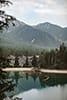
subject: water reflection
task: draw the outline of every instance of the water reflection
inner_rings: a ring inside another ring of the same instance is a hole
[[[67,83],[67,75],[61,74],[46,74],[48,77],[49,75],[49,80],[47,81],[43,81],[43,79],[45,75],[45,74],[44,73],[40,75],[39,78],[40,83],[42,87],[49,86],[56,86],[60,84],[61,85],[63,85]]]
[[[36,85],[37,83],[38,87],[44,87],[45,88],[47,86],[56,86],[60,84],[61,85],[63,85],[67,83],[67,75],[63,74],[49,74],[45,73],[37,74],[32,73],[28,72],[30,73],[26,72],[22,73],[23,72],[12,72],[14,73],[10,73],[9,77],[13,79],[15,81],[16,85],[23,84],[25,85],[24,82],[25,84],[26,82],[26,88],[28,84],[27,83],[31,83],[30,84],[31,87],[31,84]],[[49,79],[48,80],[44,80],[45,76],[49,77]],[[36,84],[34,84],[34,83],[35,83]],[[39,84],[39,85],[38,86],[38,84]],[[34,86],[34,88],[35,88],[35,87]]]
[[[16,85],[15,86],[13,92],[14,94],[18,94],[17,96],[21,97],[19,98],[23,97],[23,100],[67,100],[67,75],[63,74],[48,74],[46,73],[36,74],[29,72],[30,73],[26,72],[12,72],[9,74],[9,78],[13,79]],[[46,81],[44,81],[44,77],[46,76],[49,76],[49,79]]]
[[[67,100],[67,85],[62,86],[58,85],[59,86],[49,87],[42,89],[33,89],[25,92],[21,92],[21,93],[15,96],[19,97],[24,99],[22,100]]]

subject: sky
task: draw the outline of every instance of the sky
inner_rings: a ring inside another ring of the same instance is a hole
[[[13,5],[10,5],[12,6],[1,8],[6,11],[6,13],[11,15],[17,18],[17,19],[30,25],[35,25],[39,23],[49,22],[55,24],[59,25],[63,27],[67,27],[67,0],[11,0],[13,3]]]

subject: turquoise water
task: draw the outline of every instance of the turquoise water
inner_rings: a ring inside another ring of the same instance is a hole
[[[13,93],[14,97],[12,98],[17,97],[23,98],[23,100],[67,100],[67,75],[61,74],[52,74],[42,73],[38,74],[40,73],[36,74],[32,73],[28,72],[30,73],[24,72],[14,72],[16,73],[10,72],[9,74],[8,72],[8,77],[11,79],[13,79],[13,81],[15,84],[14,90],[9,93],[6,94],[12,95]],[[50,77],[47,79],[46,81],[46,77]]]

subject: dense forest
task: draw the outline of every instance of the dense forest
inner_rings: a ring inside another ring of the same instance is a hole
[[[10,55],[6,55],[4,54],[2,49],[0,47],[0,52],[1,50],[0,55],[0,68],[13,67],[34,67],[39,68],[54,69],[67,69],[66,65],[67,67],[67,47],[63,44],[65,43],[62,43],[59,48],[54,49],[50,50],[49,51],[44,49],[44,50],[39,52],[38,54],[38,52],[30,51],[30,54],[28,49],[28,51],[26,51],[22,52],[22,50],[19,56],[19,52],[17,53],[16,51],[13,56],[14,56],[14,60],[13,58],[14,63],[12,67],[10,64],[11,62],[11,58],[8,57],[13,54],[10,53]],[[21,60],[21,61],[24,60],[23,62],[23,65],[20,65],[20,60],[18,59],[22,58]],[[24,59],[22,57],[24,56],[25,58]]]

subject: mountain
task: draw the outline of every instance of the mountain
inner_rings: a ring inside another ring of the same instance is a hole
[[[45,28],[41,29],[40,30],[41,27],[41,25],[35,26],[37,27],[35,28],[32,26],[30,26],[22,22],[18,21],[16,21],[16,23],[15,27],[14,27],[10,25],[9,26],[8,30],[4,29],[3,32],[0,32],[0,45],[7,46],[16,46],[20,47],[27,46],[32,46],[36,47],[34,46],[39,47],[57,47],[59,45],[59,41],[52,36],[51,33],[52,32],[47,32],[47,31],[43,29]],[[40,26],[40,28],[38,28],[39,26]]]
[[[65,28],[63,29],[62,40],[67,41],[67,28]]]
[[[51,35],[56,39],[60,41],[66,41],[67,39],[67,28],[63,28],[57,25],[56,25],[46,22],[47,23],[42,23],[35,26],[34,27],[34,28],[42,31],[45,32],[49,33]]]

